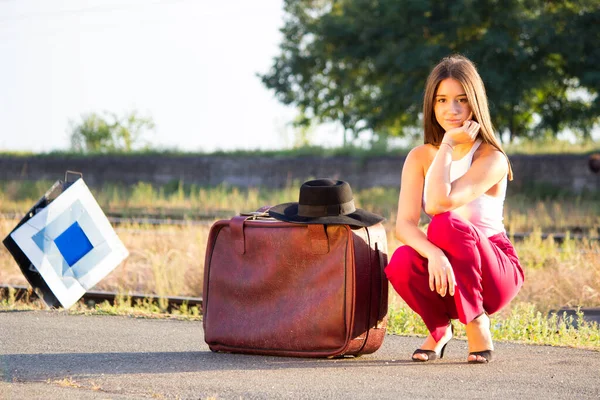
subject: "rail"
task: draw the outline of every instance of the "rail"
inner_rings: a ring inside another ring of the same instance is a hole
[[[92,305],[102,303],[106,301],[113,306],[117,297],[125,297],[130,298],[132,302],[143,301],[148,301],[158,303],[162,301],[166,301],[166,311],[170,313],[185,304],[189,307],[196,306],[201,309],[202,305],[202,297],[187,297],[173,296],[169,297],[163,296],[158,296],[150,294],[121,294],[113,292],[93,291],[89,291],[84,294],[82,298],[85,304]],[[12,295],[16,301],[21,301],[26,302],[29,300],[40,298],[29,286],[0,284],[0,298],[7,298],[11,289],[14,290]]]
[[[196,306],[202,311],[202,297],[186,297],[176,296],[166,297],[149,294],[120,294],[112,292],[90,291],[84,294],[82,298],[85,304],[92,305],[107,301],[113,306],[117,297],[122,296],[130,298],[133,302],[140,301],[160,302],[161,300],[167,302],[167,306],[165,311],[169,313],[185,304],[189,307]],[[8,297],[11,289],[14,291],[12,295],[16,301],[28,302],[39,297],[30,287],[25,286],[0,284],[0,299]],[[600,324],[600,308],[579,308],[584,320],[588,322],[594,322]],[[578,324],[577,317],[577,313],[578,309],[570,307],[550,311],[549,315],[556,313],[559,318],[568,317],[573,317],[573,323],[576,328]]]
[[[114,226],[141,225],[164,226],[211,226],[217,219],[226,219],[235,214],[231,212],[232,213],[219,215],[197,214],[189,216],[156,214],[141,214],[134,216],[126,216],[122,213],[105,213],[108,219]],[[551,236],[556,242],[561,243],[566,239],[579,240],[600,241],[600,228],[594,227],[578,227],[566,227],[559,232],[541,233],[541,238],[546,239]],[[524,240],[533,235],[535,232],[515,232],[508,235],[516,241]],[[20,219],[24,215],[15,213],[0,213],[0,218],[9,219]],[[581,233],[584,232],[590,232],[596,230],[597,236]]]

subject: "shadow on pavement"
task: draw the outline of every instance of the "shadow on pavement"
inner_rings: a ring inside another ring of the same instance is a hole
[[[33,380],[43,378],[63,377],[70,374],[110,375],[121,374],[154,373],[158,374],[220,370],[224,371],[247,370],[267,370],[309,368],[355,368],[377,366],[385,366],[416,365],[409,360],[389,360],[371,359],[367,356],[355,358],[324,359],[263,356],[208,352],[166,352],[144,353],[64,353],[38,354],[9,354],[0,356],[0,366],[4,367],[4,380],[22,379]]]

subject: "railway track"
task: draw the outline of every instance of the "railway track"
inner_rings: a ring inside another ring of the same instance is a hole
[[[572,240],[581,240],[598,241],[600,240],[600,236],[593,236],[581,234],[577,234],[553,233],[542,233],[540,238],[545,239],[552,237],[556,243],[560,243],[564,242],[567,237]],[[517,241],[521,241],[526,239],[535,233],[529,232],[519,232],[510,234],[509,237]]]
[[[149,294],[120,294],[113,292],[87,291],[82,298],[85,304],[92,307],[96,304],[100,304],[106,301],[113,306],[116,299],[120,296],[125,296],[131,299],[133,304],[139,301],[147,301],[155,303],[166,302],[166,312],[170,313],[185,304],[189,307],[197,306],[200,310],[202,307],[202,298],[198,297],[184,297],[176,296],[166,297]],[[10,285],[0,284],[0,298],[8,298],[10,290],[14,290],[14,300],[19,301],[28,302],[39,298],[37,294],[28,286]]]
[[[123,216],[123,213],[107,213],[106,215],[109,221],[115,226],[143,225],[160,226],[211,226],[216,220],[230,217],[221,215],[197,215],[190,217],[175,216],[153,215]],[[579,240],[600,241],[600,228],[570,227],[572,228],[565,228],[563,232],[545,233],[540,234],[542,239],[546,239],[551,236],[557,243],[561,243],[567,238],[574,240]],[[508,235],[516,241],[524,240],[534,234],[533,232],[518,232]],[[0,214],[0,218],[7,219],[18,219],[23,218],[21,214],[12,213],[4,214]],[[585,234],[581,232],[588,232],[596,230],[596,235]]]
[[[198,297],[181,297],[177,296],[171,297],[162,297],[149,294],[133,294],[127,296],[131,298],[132,302],[141,301],[148,301],[158,303],[162,300],[167,302],[166,312],[170,313],[185,304],[189,307],[196,306],[202,311],[202,298]],[[0,299],[9,297],[9,290],[14,290],[13,296],[15,301],[29,302],[38,298],[37,294],[30,287],[15,285],[8,285],[0,284]],[[84,303],[91,307],[96,304],[100,304],[106,301],[113,306],[119,294],[112,292],[90,291],[85,293],[82,299]],[[556,310],[550,310],[549,315],[556,313],[559,318],[568,317],[573,317],[573,324],[576,328],[578,324],[577,317],[578,308],[563,308]],[[600,308],[580,308],[584,320],[588,322],[594,322],[600,324]]]
[[[193,225],[209,226],[222,217],[215,215],[205,215],[195,216],[190,218],[178,216],[149,215],[127,216],[118,213],[116,214],[106,213],[107,218],[114,226],[125,225],[135,225],[133,224],[158,226],[163,225],[180,225],[184,226]],[[24,214],[10,213],[0,213],[0,219],[21,219]]]

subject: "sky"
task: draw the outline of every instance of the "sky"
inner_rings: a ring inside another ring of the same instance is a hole
[[[133,111],[152,118],[157,128],[146,137],[155,148],[211,152],[217,150],[290,148],[294,142],[294,130],[289,125],[297,111],[276,101],[273,92],[266,89],[255,74],[268,72],[281,40],[280,29],[284,22],[281,0],[0,0],[0,150],[44,152],[69,149],[70,126],[80,121],[83,114],[108,111],[121,115]],[[313,144],[336,147],[341,140],[341,131],[336,126],[321,126],[311,136]]]

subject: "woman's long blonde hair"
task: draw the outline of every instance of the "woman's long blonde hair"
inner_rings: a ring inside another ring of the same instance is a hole
[[[436,92],[441,81],[448,78],[452,78],[460,82],[465,91],[473,113],[473,119],[480,124],[480,130],[478,136],[482,141],[491,145],[503,153],[507,160],[508,166],[508,179],[512,180],[513,175],[511,165],[505,152],[502,148],[501,144],[495,135],[489,112],[487,97],[483,82],[474,64],[464,56],[458,55],[453,55],[444,58],[434,67],[427,80],[425,89],[423,109],[424,131],[424,143],[439,146],[443,138],[445,131],[436,120],[434,112],[434,101]]]

